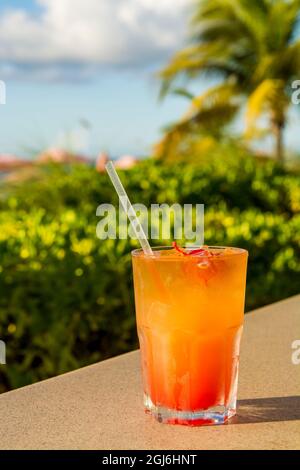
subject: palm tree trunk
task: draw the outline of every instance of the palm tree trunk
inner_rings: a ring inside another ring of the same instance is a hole
[[[275,123],[274,126],[275,146],[275,155],[278,162],[282,164],[284,161],[284,143],[283,138],[284,124],[280,123]]]

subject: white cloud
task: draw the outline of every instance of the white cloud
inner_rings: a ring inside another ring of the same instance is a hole
[[[41,14],[37,15],[21,9],[12,9],[0,15],[0,60],[2,64],[0,71],[29,70],[35,69],[36,73],[44,73],[47,68],[54,73],[69,66],[89,67],[89,71],[100,65],[132,65],[148,64],[164,57],[182,44],[186,29],[187,7],[191,0],[36,0],[42,8]]]

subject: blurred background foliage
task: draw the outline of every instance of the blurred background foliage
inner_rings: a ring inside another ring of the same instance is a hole
[[[9,367],[1,367],[1,391],[7,390],[68,371],[129,350],[137,346],[133,296],[130,251],[138,245],[133,240],[97,240],[96,235],[97,218],[96,209],[99,204],[111,202],[117,206],[118,202],[108,177],[85,165],[50,165],[37,167],[35,174],[24,180],[7,183],[2,182],[0,206],[0,317],[1,339],[7,342],[7,360]],[[271,160],[260,160],[236,148],[226,154],[221,150],[211,154],[210,158],[196,163],[167,163],[152,159],[141,162],[130,170],[121,172],[121,177],[132,200],[148,206],[152,203],[202,203],[206,204],[205,219],[205,242],[209,244],[241,246],[250,252],[246,306],[247,310],[299,293],[300,277],[300,171],[287,169]],[[161,240],[154,243],[161,244],[169,241]]]

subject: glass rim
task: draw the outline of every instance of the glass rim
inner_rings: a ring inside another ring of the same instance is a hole
[[[219,246],[203,245],[199,245],[187,246],[184,245],[179,248],[190,250],[200,249],[204,246],[208,249],[221,250],[229,249],[234,250],[232,253],[225,253],[224,256],[229,257],[237,256],[243,254],[248,254],[247,250],[243,248],[234,247],[230,246]],[[153,258],[158,259],[154,254],[145,254],[142,248],[138,248],[131,251],[132,258],[133,257]],[[161,246],[151,246],[152,251],[156,252],[161,251],[165,251],[170,250],[175,248],[171,245],[163,245]],[[167,257],[160,257],[159,260],[165,260],[176,259],[169,256]],[[216,257],[215,260],[220,258]],[[178,259],[177,255],[176,257],[177,261]]]

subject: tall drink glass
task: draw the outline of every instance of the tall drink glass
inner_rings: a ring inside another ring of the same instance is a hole
[[[197,254],[193,254],[187,248],[183,254],[170,247],[153,248],[153,255],[147,255],[141,250],[132,251],[137,325],[141,354],[145,410],[161,422],[175,424],[195,425],[224,423],[236,413],[238,370],[241,338],[243,326],[246,275],[248,252],[240,248],[209,247]]]

